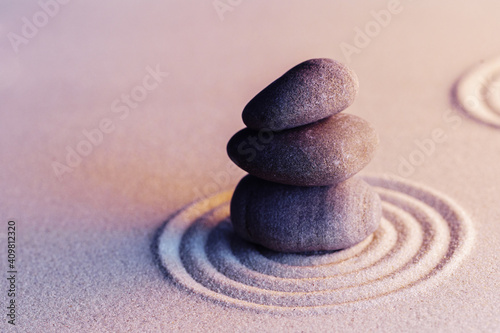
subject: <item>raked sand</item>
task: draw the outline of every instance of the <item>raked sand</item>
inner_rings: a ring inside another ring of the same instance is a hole
[[[499,268],[500,237],[500,153],[498,61],[499,4],[495,1],[459,2],[401,1],[397,7],[387,1],[335,2],[328,1],[232,2],[230,9],[223,12],[210,1],[194,4],[186,2],[72,1],[44,16],[38,3],[24,4],[10,1],[0,5],[0,149],[1,271],[7,275],[7,220],[16,220],[16,327],[6,323],[7,279],[0,283],[1,332],[190,332],[362,331],[379,332],[496,332],[500,330],[500,274]],[[224,148],[231,135],[243,127],[241,112],[246,103],[266,85],[300,61],[324,56],[347,63],[359,76],[359,93],[348,111],[371,122],[380,135],[380,145],[372,162],[361,173],[382,197],[384,217],[378,230],[366,240],[343,252],[280,255],[235,239],[228,218],[228,202],[235,185],[244,174],[228,159]],[[39,26],[13,47],[11,33],[22,36],[25,22],[35,19]],[[359,30],[372,29],[367,36],[356,36]]]
[[[231,306],[267,312],[275,312],[296,315],[300,313],[306,315],[368,306],[391,300],[396,301],[404,298],[407,293],[417,294],[424,288],[436,288],[449,277],[469,253],[475,241],[475,230],[468,216],[452,201],[441,194],[413,183],[396,179],[367,178],[368,182],[377,189],[384,203],[382,224],[374,234],[360,244],[344,250],[325,253],[289,254],[270,251],[243,241],[234,234],[227,205],[231,192],[223,193],[187,207],[168,220],[160,231],[155,245],[161,264],[167,271],[167,275],[194,292],[207,297],[224,302]]]

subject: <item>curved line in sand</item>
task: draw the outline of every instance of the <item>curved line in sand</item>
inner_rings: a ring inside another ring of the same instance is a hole
[[[404,222],[396,221],[390,222],[384,218],[377,234],[384,234],[384,238],[377,236],[376,241],[371,243],[378,246],[367,247],[365,251],[349,259],[327,265],[323,265],[303,267],[291,266],[286,264],[264,261],[259,256],[251,257],[253,245],[244,242],[241,252],[247,252],[251,255],[243,261],[235,254],[231,252],[224,239],[219,239],[216,248],[222,246],[209,255],[212,265],[228,276],[232,276],[233,281],[253,277],[269,282],[289,281],[294,284],[301,280],[316,282],[349,274],[352,278],[351,282],[357,280],[362,276],[366,277],[367,271],[380,261],[386,261],[392,256],[411,253],[411,244],[403,241],[397,242],[398,235],[393,223],[402,223],[397,227],[403,230],[402,235],[409,233],[419,233],[418,225],[415,221],[410,228]],[[248,265],[245,260],[252,260],[252,265]],[[415,249],[419,247],[412,245]],[[258,265],[259,261],[263,265]],[[418,240],[418,237],[412,237]],[[241,273],[250,273],[244,275]]]
[[[228,204],[233,191],[222,193],[187,207],[169,220],[158,239],[158,251],[162,264],[177,282],[198,294],[239,307],[270,311],[289,312],[325,312],[346,306],[363,307],[372,303],[396,299],[420,292],[441,283],[456,268],[471,249],[475,234],[471,221],[457,204],[442,194],[413,182],[396,178],[365,177],[366,181],[374,187],[383,201],[383,220],[379,229],[371,238],[347,250],[327,253],[305,255],[272,253],[245,242],[236,242],[230,225]]]
[[[279,263],[271,260],[264,256],[261,256],[259,252],[255,250],[253,246],[247,243],[239,242],[233,246],[233,252],[235,257],[245,266],[250,270],[259,272],[263,274],[284,278],[293,278],[297,279],[304,278],[312,278],[323,277],[334,274],[343,273],[354,270],[365,264],[366,260],[358,260],[365,253],[370,253],[372,261],[376,261],[384,255],[393,247],[396,245],[397,237],[397,233],[393,225],[385,219],[382,219],[380,228],[372,235],[367,239],[369,243],[362,247],[362,251],[351,253],[352,255],[344,259],[333,261],[327,264],[321,264],[315,265],[312,263],[306,266],[297,266],[286,263],[287,254],[282,254]],[[321,262],[322,256],[313,256]],[[360,243],[352,248],[365,244]]]
[[[303,254],[297,253],[289,253],[285,255],[277,252],[260,247],[247,250],[247,247],[241,245],[240,239],[232,244],[234,252],[242,251],[241,255],[248,255],[250,250],[251,256],[258,256],[259,260],[255,263],[261,265],[263,262],[266,268],[268,265],[283,264],[287,266],[308,267],[312,267],[317,268],[318,266],[336,264],[351,259],[364,251],[369,247],[372,247],[379,243],[379,239],[383,236],[383,232],[381,229],[376,231],[360,243],[342,251],[319,252]]]
[[[482,63],[474,67],[470,70],[457,82],[455,94],[457,101],[462,109],[474,118],[488,125],[495,127],[500,128],[500,57]]]

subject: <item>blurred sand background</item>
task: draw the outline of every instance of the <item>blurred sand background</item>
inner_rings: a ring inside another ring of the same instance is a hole
[[[52,8],[52,16],[40,14],[40,3],[9,1],[0,3],[0,207],[2,226],[0,232],[2,277],[7,274],[6,223],[10,218],[17,222],[17,326],[8,325],[2,312],[1,332],[244,331],[401,331],[492,332],[500,330],[500,278],[498,253],[500,249],[500,130],[480,124],[452,107],[452,87],[465,71],[484,60],[500,55],[500,3],[493,1],[400,1],[397,6],[390,1],[221,1],[225,6],[213,1],[69,1]],[[377,129],[381,142],[376,157],[363,172],[398,175],[428,185],[452,197],[471,216],[478,234],[474,249],[454,275],[431,292],[383,307],[343,311],[323,316],[296,317],[248,312],[210,302],[173,284],[157,267],[150,249],[154,234],[167,217],[192,201],[234,187],[244,173],[234,168],[225,153],[226,141],[243,126],[240,116],[244,105],[266,85],[298,62],[317,57],[330,57],[348,64],[358,75],[361,89],[354,104],[347,111],[369,120]],[[442,129],[446,137],[418,165],[402,166],[435,129]],[[388,22],[364,44],[357,43],[357,32],[376,21],[373,13],[390,8],[395,9]],[[6,279],[2,279],[0,303],[4,313],[8,300]],[[103,136],[90,145],[88,135],[99,127]],[[68,160],[68,151],[80,149],[85,155]],[[358,51],[346,54],[346,43]],[[30,30],[26,22],[40,25]]]

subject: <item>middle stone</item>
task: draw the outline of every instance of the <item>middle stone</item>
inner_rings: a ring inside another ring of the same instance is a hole
[[[376,131],[365,119],[349,114],[341,113],[314,123],[278,132],[269,132],[262,133],[247,128],[240,131],[231,138],[227,146],[227,152],[232,161],[250,174],[263,179],[277,183],[300,186],[321,186],[338,184],[354,175],[366,166],[372,159],[379,141]]]

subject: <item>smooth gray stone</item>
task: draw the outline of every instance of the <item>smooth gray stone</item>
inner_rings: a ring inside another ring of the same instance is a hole
[[[377,193],[364,181],[355,177],[341,183],[336,186],[302,187],[279,184],[267,181],[248,175],[242,179],[236,188],[231,203],[231,220],[236,234],[246,240],[263,246],[272,250],[283,252],[298,252],[332,250],[342,249],[355,245],[363,240],[378,228],[381,217],[381,202]]]
[[[357,173],[371,161],[379,141],[376,131],[367,121],[359,117],[345,113],[341,113],[312,124],[279,132],[261,131],[257,132],[247,128],[240,131],[231,138],[227,147],[228,154],[232,161],[247,172],[262,179],[284,184],[304,186],[321,186],[338,184]]]
[[[354,101],[359,85],[356,74],[346,66],[332,59],[311,59],[299,64],[288,71],[256,95],[245,107],[242,115],[243,121],[248,128],[257,130],[262,129],[279,130],[297,127],[317,121],[340,112],[348,107]]]

